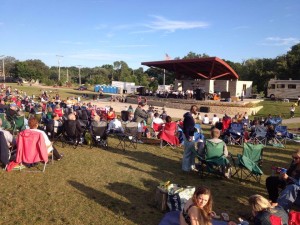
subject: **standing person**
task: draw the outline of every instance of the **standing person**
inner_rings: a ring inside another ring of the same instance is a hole
[[[198,107],[196,105],[192,105],[190,110],[191,111],[184,114],[183,128],[184,144],[184,150],[182,162],[182,170],[186,172],[190,172],[191,170],[195,170],[195,155],[193,152],[195,149],[194,135],[195,129],[195,119],[197,116]]]
[[[202,187],[198,187],[195,191],[192,197],[192,198],[187,201],[181,214],[180,215],[180,225],[212,225],[211,221],[212,207],[213,202],[211,194],[211,192],[208,188]]]
[[[196,119],[198,114],[197,115],[198,107],[196,105],[192,105],[190,111],[186,113],[183,115],[184,119],[183,124],[183,131],[185,136],[188,141],[192,141],[194,135],[195,119]]]
[[[290,112],[290,117],[293,118],[294,118],[295,109],[295,105],[291,105]]]
[[[298,106],[300,106],[300,96],[298,96],[297,105]]]

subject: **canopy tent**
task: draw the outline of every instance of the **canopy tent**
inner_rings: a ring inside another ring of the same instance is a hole
[[[176,79],[182,80],[189,79],[201,79],[214,80],[218,79],[227,80],[231,80],[231,79],[235,80],[239,78],[238,74],[224,61],[217,57],[211,57],[207,58],[182,59],[178,60],[170,60],[147,62],[142,62],[141,64],[146,66],[160,68],[175,73]]]

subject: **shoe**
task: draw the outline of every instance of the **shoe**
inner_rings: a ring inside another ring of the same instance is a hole
[[[60,154],[60,158],[57,159],[57,161],[63,160],[62,159],[64,156],[64,154]]]
[[[229,215],[226,213],[221,213],[221,216],[223,220],[228,222],[229,220]]]
[[[27,167],[25,166],[21,164],[22,165],[19,165],[13,168],[13,170],[21,170]]]

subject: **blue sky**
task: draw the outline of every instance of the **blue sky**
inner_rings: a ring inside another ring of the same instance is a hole
[[[141,62],[164,60],[166,52],[171,58],[185,56],[190,51],[200,54],[205,53],[210,55],[237,62],[252,58],[274,58],[287,52],[294,45],[300,42],[300,0],[218,0],[212,1],[190,0],[181,1],[177,0],[53,0],[0,0],[0,55],[11,56],[19,60],[34,59],[40,59],[49,66],[57,66],[59,58],[61,66],[72,66],[95,67],[121,60],[125,61],[130,67],[135,69],[141,66]]]

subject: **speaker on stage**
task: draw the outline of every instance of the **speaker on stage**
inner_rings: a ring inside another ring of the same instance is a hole
[[[205,93],[203,89],[198,88],[198,89],[195,90],[196,96],[196,100],[205,100]]]
[[[227,99],[231,97],[230,94],[230,92],[221,92],[221,98],[223,98]]]

